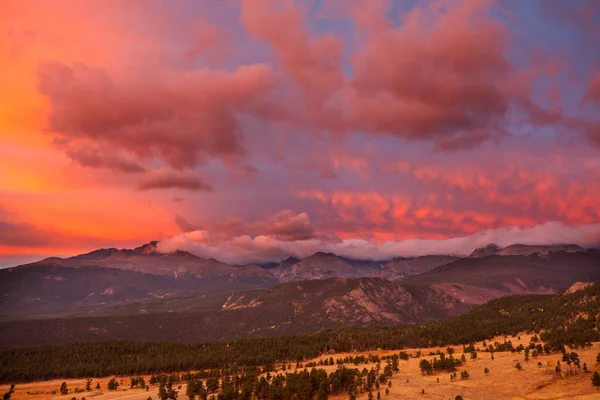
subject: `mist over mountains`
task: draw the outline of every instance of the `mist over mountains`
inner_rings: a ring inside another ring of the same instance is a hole
[[[529,227],[518,227],[514,226],[482,230],[467,236],[460,236],[441,239],[423,239],[389,240],[379,244],[363,239],[356,238],[338,239],[333,240],[315,235],[305,213],[295,216],[287,216],[293,221],[284,226],[285,235],[281,232],[275,235],[267,232],[256,232],[252,235],[213,232],[209,230],[190,230],[162,240],[158,245],[160,251],[169,252],[184,250],[204,258],[213,258],[232,264],[258,263],[263,264],[276,262],[289,257],[303,259],[317,252],[332,253],[355,260],[389,260],[397,256],[410,257],[445,254],[462,257],[467,256],[477,249],[492,245],[504,248],[516,245],[541,246],[575,244],[584,248],[600,247],[600,224],[588,224],[575,227],[558,222],[549,222]],[[301,216],[306,217],[298,227],[296,223]],[[296,240],[288,240],[293,235]],[[306,235],[309,230],[312,234]]]

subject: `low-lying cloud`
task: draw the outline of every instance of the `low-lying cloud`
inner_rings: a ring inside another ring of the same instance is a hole
[[[300,258],[306,257],[316,252],[331,252],[348,258],[366,260],[384,260],[399,256],[412,257],[435,254],[448,254],[462,256],[468,255],[475,249],[494,243],[502,247],[515,244],[536,245],[561,244],[576,244],[585,248],[600,246],[600,223],[573,227],[557,222],[551,222],[531,227],[510,227],[480,231],[470,236],[441,239],[412,239],[400,241],[389,241],[380,245],[363,239],[353,239],[333,240],[318,238],[290,241],[281,240],[271,235],[259,235],[255,236],[241,235],[217,242],[213,241],[210,232],[203,230],[185,232],[160,242],[159,249],[166,252],[178,250],[184,250],[204,258],[214,258],[227,263],[236,264],[276,262],[290,256]]]

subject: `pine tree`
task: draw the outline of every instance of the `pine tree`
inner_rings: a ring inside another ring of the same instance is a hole
[[[10,400],[11,397],[14,391],[15,386],[13,383],[10,387],[9,391],[4,394],[3,396],[3,400]]]
[[[206,380],[206,386],[209,393],[217,391],[219,387],[219,382],[218,378],[212,377]]]
[[[86,391],[91,391],[91,385],[92,379],[87,379],[86,382]]]
[[[484,368],[484,374],[487,376],[489,373],[490,372],[488,368],[486,368],[488,367]]]
[[[173,400],[177,400],[178,395],[178,391],[173,388],[172,383],[168,382],[170,383],[167,383],[167,393],[168,397],[166,398]]]
[[[592,380],[592,385],[597,388],[600,388],[600,375],[597,371],[592,375],[591,382]]]
[[[167,400],[168,393],[167,393],[164,381],[161,381],[160,386],[159,384],[158,396],[160,400]]]
[[[425,359],[422,359],[419,364],[419,368],[420,368],[422,374],[425,375],[425,374],[430,375],[433,373],[433,367],[429,361]]]
[[[515,366],[515,368],[519,371],[521,371],[523,369],[521,364],[519,363],[518,362]]]
[[[68,394],[68,389],[67,384],[66,382],[62,382],[62,383],[59,390],[61,395],[65,395]]]
[[[113,378],[108,382],[107,386],[107,388],[109,391],[113,391],[118,389],[119,384],[115,378]]]

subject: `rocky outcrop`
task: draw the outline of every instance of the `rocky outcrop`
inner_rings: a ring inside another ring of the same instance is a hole
[[[593,282],[577,282],[564,292],[568,294],[573,293],[574,293],[578,291],[583,290],[590,286],[594,284]]]
[[[469,256],[471,258],[480,258],[488,256],[497,254],[498,252],[502,250],[503,249],[495,244],[490,244],[484,247],[475,249]]]
[[[377,272],[376,276],[390,280],[401,280],[413,275],[415,275],[426,272],[440,266],[450,263],[459,259],[458,257],[445,255],[431,255],[407,259],[403,258],[395,258],[384,265],[382,269]]]

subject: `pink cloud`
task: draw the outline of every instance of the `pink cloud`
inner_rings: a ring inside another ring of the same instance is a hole
[[[343,75],[341,67],[341,56],[343,44],[340,39],[332,35],[309,37],[309,32],[306,28],[303,14],[297,5],[292,1],[285,1],[275,2],[268,0],[242,0],[242,7],[241,20],[251,36],[269,43],[283,69],[301,90],[309,110],[293,110],[298,114],[305,114],[304,118],[314,118],[311,114],[318,114],[319,118],[329,119],[334,117],[323,110],[324,104],[331,95],[340,88],[343,82]]]
[[[244,66],[230,72],[201,69],[185,73],[174,73],[162,71],[137,71],[133,74],[112,73],[100,68],[94,68],[79,64],[68,66],[57,63],[41,65],[39,72],[39,89],[51,102],[48,129],[56,134],[67,149],[83,141],[92,141],[109,149],[128,152],[141,160],[148,160],[157,157],[175,168],[190,168],[213,157],[217,157],[230,164],[245,154],[242,128],[236,116],[237,112],[261,112],[260,96],[269,90],[272,82],[271,70],[263,65]]]
[[[61,231],[87,238],[99,235],[119,241],[149,236],[148,241],[183,230],[186,240],[195,235],[211,251],[221,255],[227,246],[253,254],[263,249],[271,255],[296,254],[337,243],[347,252],[369,249],[361,240],[376,245],[410,239],[431,240],[471,236],[482,231],[541,225],[552,221],[577,227],[600,221],[599,165],[598,148],[587,143],[600,144],[600,124],[596,117],[600,96],[597,51],[597,6],[591,2],[573,7],[547,0],[525,13],[520,2],[445,0],[408,2],[339,0],[321,2],[245,0],[239,2],[185,1],[172,7],[161,2],[67,1],[62,8],[48,6],[45,1],[10,1],[0,18],[0,59],[6,70],[0,79],[3,88],[0,115],[0,199],[22,217],[9,228],[16,233],[23,224],[46,232]],[[124,222],[119,232],[113,229],[114,221]]]
[[[159,170],[151,171],[143,175],[136,188],[139,190],[162,189],[174,188],[178,189],[198,191],[205,191],[209,192],[213,190],[212,186],[204,181],[194,173],[173,171],[166,169]]]
[[[251,221],[246,221],[236,218],[229,218],[205,221],[201,226],[195,225],[180,215],[175,215],[175,222],[183,232],[187,232],[195,230],[200,230],[208,232],[202,237],[206,242],[217,243],[224,241],[231,240],[236,237],[248,235],[255,237],[258,236],[269,236],[276,240],[284,242],[289,242],[299,240],[307,240],[313,238],[314,234],[314,228],[312,225],[307,213],[296,213],[290,210],[282,210],[263,219]]]
[[[121,151],[117,151],[111,150],[94,145],[81,145],[75,144],[65,146],[65,153],[74,161],[85,167],[96,168],[104,168],[111,169],[127,173],[138,173],[143,172],[147,169],[141,163],[129,155],[125,154]],[[59,144],[59,148],[62,146]]]
[[[344,45],[340,38],[329,34],[319,35],[310,34],[300,8],[293,2],[245,1],[243,5],[241,19],[250,35],[271,45],[282,68],[295,86],[295,90],[288,90],[294,105],[302,101],[303,108],[287,109],[287,117],[314,129],[336,132],[362,131],[367,134],[386,133],[405,139],[433,139],[437,148],[443,150],[474,147],[488,140],[496,141],[507,134],[505,125],[514,121],[515,115],[534,118],[538,125],[556,124],[564,116],[546,110],[529,100],[531,84],[537,75],[536,71],[520,71],[505,55],[510,37],[507,27],[492,16],[494,1],[469,1],[435,2],[416,6],[402,16],[402,25],[394,26],[386,17],[386,2],[351,2],[344,13],[355,21],[357,42],[351,49],[350,61],[353,72],[351,76],[344,75],[341,68]],[[511,108],[520,110],[521,114],[508,115]]]

